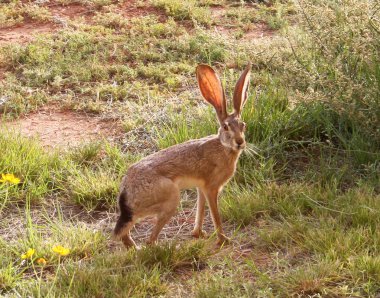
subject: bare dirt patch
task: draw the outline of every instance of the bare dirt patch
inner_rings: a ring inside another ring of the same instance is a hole
[[[0,29],[0,45],[4,44],[13,43],[23,44],[33,39],[37,34],[48,33],[53,31],[57,29],[59,25],[52,23],[45,23],[31,22],[29,23],[25,23],[18,25],[6,28]]]
[[[134,17],[138,17],[150,15],[156,15],[161,22],[165,21],[167,20],[167,16],[159,9],[154,7],[147,3],[145,3],[140,5],[136,3],[137,2],[133,0],[131,1],[124,1],[119,7],[116,11],[125,17],[130,18]]]
[[[268,37],[272,37],[275,33],[275,31],[269,28],[266,24],[262,23],[258,23],[251,27],[253,28],[245,29],[245,30],[237,28],[233,26],[229,26],[216,25],[215,27],[215,31],[220,34],[226,37],[227,38],[237,39],[247,41],[254,41],[254,40]]]
[[[25,18],[22,23],[12,26],[4,28],[0,28],[0,45],[10,43],[17,43],[21,44],[26,43],[34,39],[36,35],[40,34],[53,32],[63,27],[67,26],[67,21],[83,17],[88,22],[93,14],[93,8],[80,4],[75,3],[66,5],[59,4],[52,1],[42,6],[49,10],[52,17],[50,21],[42,22],[33,20],[29,18]]]
[[[52,15],[55,16],[63,18],[73,19],[84,16],[83,17],[87,18],[93,15],[94,10],[90,7],[80,4],[75,3],[67,5],[63,5],[55,3],[52,3],[47,5],[44,7],[48,8]]]
[[[256,39],[268,37],[272,37],[275,33],[275,31],[274,30],[269,28],[265,23],[257,23],[254,28],[249,30],[244,33],[242,38],[247,41]]]
[[[67,110],[51,109],[45,107],[38,112],[29,114],[17,120],[5,124],[5,127],[19,133],[24,136],[29,137],[34,137],[38,138],[43,146],[48,148],[61,147],[73,147],[85,142],[106,139],[110,141],[115,141],[121,134],[122,130],[119,124],[114,121],[103,120],[100,118],[88,115],[84,113],[75,112]]]
[[[4,67],[0,66],[0,81],[4,79],[5,77],[5,71],[6,71]]]

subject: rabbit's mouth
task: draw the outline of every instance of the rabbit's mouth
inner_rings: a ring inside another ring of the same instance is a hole
[[[240,151],[244,150],[246,147],[246,143],[243,141],[238,141],[234,140],[231,145],[233,146],[231,146],[233,150]]]
[[[234,147],[237,148],[235,149],[239,151],[240,150],[244,150],[246,146],[246,141],[245,143],[244,139],[240,138],[236,139],[233,141]]]
[[[237,144],[236,147],[237,150],[244,150],[246,148],[246,144],[244,143],[242,144]]]

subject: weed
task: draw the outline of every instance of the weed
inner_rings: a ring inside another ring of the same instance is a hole
[[[57,186],[54,178],[51,174],[51,171],[58,170],[62,163],[57,153],[46,154],[36,140],[28,140],[24,139],[19,135],[10,132],[0,133],[0,140],[2,151],[0,155],[0,168],[2,173],[12,173],[21,180],[19,184],[12,186],[7,186],[0,192],[1,200],[1,206],[5,206],[13,202],[28,200],[40,200],[45,196],[51,194]]]
[[[5,27],[9,27],[21,23],[28,18],[37,21],[45,22],[50,20],[51,16],[50,12],[47,8],[36,5],[30,5],[15,1],[8,4],[0,4],[0,28]]]
[[[164,9],[167,15],[174,17],[174,19],[179,20],[193,20],[193,22],[197,22],[206,25],[210,25],[211,21],[211,16],[210,12],[207,7],[203,7],[198,4],[197,1],[191,0],[186,2],[175,0],[154,0],[153,4],[158,7]]]

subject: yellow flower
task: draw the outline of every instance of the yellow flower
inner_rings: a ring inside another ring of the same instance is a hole
[[[43,258],[39,258],[36,260],[37,264],[42,265],[46,265],[47,261]]]
[[[34,254],[35,253],[35,249],[29,248],[26,253],[21,255],[22,260],[23,259],[27,259],[31,258]]]
[[[20,179],[16,177],[12,174],[1,174],[2,178],[1,180],[0,178],[0,182],[4,183],[9,182],[13,184],[18,184],[20,183]]]
[[[63,246],[57,245],[52,248],[53,252],[55,252],[62,256],[66,256],[70,253],[70,249],[62,247]]]

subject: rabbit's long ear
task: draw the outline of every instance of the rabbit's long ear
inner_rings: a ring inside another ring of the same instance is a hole
[[[213,105],[217,113],[218,118],[221,124],[227,116],[227,112],[226,101],[223,88],[220,80],[218,76],[214,70],[210,66],[201,64],[196,69],[196,74],[199,87],[202,94],[206,101]]]
[[[235,115],[240,116],[243,107],[247,99],[247,95],[250,78],[251,67],[251,63],[249,63],[240,77],[237,83],[236,84],[233,97],[233,101],[234,111]]]

